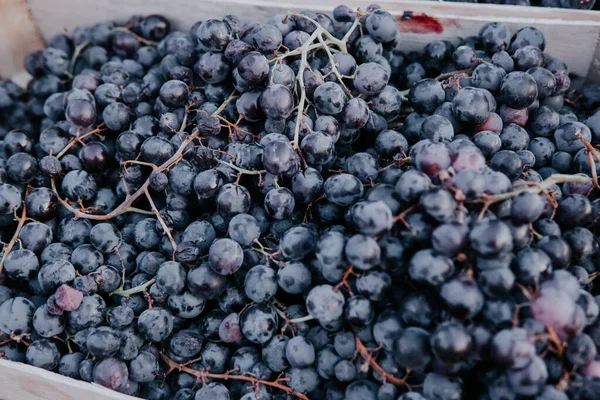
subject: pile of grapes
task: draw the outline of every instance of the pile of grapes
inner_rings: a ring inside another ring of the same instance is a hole
[[[245,23],[233,16],[196,23],[189,32],[173,31],[163,16],[134,17],[124,24],[105,22],[52,38],[47,49],[29,54],[24,65],[33,77],[25,90],[8,81],[0,81],[0,356],[151,400],[299,399],[360,400],[594,400],[600,392],[600,331],[598,287],[600,195],[600,84],[589,84],[572,94],[567,64],[545,52],[544,34],[532,26],[512,32],[503,23],[487,23],[477,35],[454,43],[433,40],[421,53],[404,53],[396,18],[376,5],[357,12],[341,5],[329,15],[307,11],[274,16],[265,24]]]

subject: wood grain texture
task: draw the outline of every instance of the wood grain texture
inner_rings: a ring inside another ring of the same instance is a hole
[[[408,51],[421,49],[429,41],[439,39],[457,42],[457,37],[476,35],[483,24],[492,21],[504,21],[514,32],[522,27],[532,25],[543,31],[546,37],[547,46],[546,51],[566,61],[571,71],[580,76],[587,75],[597,48],[600,32],[600,13],[596,11],[562,10],[534,7],[516,7],[495,5],[418,1],[381,0],[376,2],[394,14],[400,16],[407,10],[418,14],[423,13],[435,18],[441,25],[442,33],[415,33],[413,29],[403,29],[403,48]],[[176,29],[188,29],[195,21],[222,17],[227,14],[239,15],[244,22],[251,21],[264,22],[273,14],[310,9],[329,13],[340,1],[306,0],[299,1],[257,0],[170,0],[167,6],[163,0],[106,0],[95,2],[92,12],[87,0],[28,0],[33,14],[44,37],[48,38],[57,33],[72,29],[81,24],[90,24],[109,19],[124,21],[132,14],[162,13],[171,21]],[[364,7],[371,2],[360,0],[348,0],[343,3],[351,7]],[[404,22],[400,21],[401,29]]]
[[[0,400],[136,400],[136,398],[110,390],[98,385],[68,378],[58,374],[24,364],[0,359]]]
[[[26,55],[30,52],[44,47],[44,42],[30,13],[26,0],[0,0],[0,77],[10,77],[23,69],[23,61]]]

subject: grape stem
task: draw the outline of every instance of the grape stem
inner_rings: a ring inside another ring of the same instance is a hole
[[[125,297],[129,297],[134,294],[146,291],[147,288],[156,282],[156,278],[154,276],[153,278],[146,282],[142,284],[132,288],[125,290],[122,287],[111,292],[110,291],[110,295],[117,295]]]
[[[144,191],[150,205],[153,213],[156,217],[161,225],[164,232],[168,237],[173,249],[172,259],[175,261],[175,257],[177,245],[171,233],[171,231],[164,221],[164,219],[157,208],[147,187],[146,187]]]
[[[22,207],[22,212],[20,217],[16,216],[16,209],[15,212],[15,218],[18,222],[18,224],[14,234],[11,240],[5,246],[2,253],[2,257],[0,260],[0,273],[2,272],[6,258],[18,240],[19,235],[24,225],[27,220],[26,211],[26,206],[24,201]]]
[[[304,72],[308,64],[307,62],[308,56],[308,48],[310,45],[320,33],[321,28],[318,26],[314,33],[310,37],[302,46],[301,60],[297,76],[297,80],[300,91],[300,97],[297,109],[297,113],[296,122],[294,130],[294,135],[293,144],[296,149],[299,149],[299,138],[300,126],[302,121],[302,117],[306,100],[306,92],[304,84]]]
[[[460,70],[453,71],[439,75],[435,79],[439,81],[442,81],[449,78],[454,76],[455,75],[466,74],[472,72],[475,68],[476,67],[471,67],[471,68]]]
[[[147,45],[151,45],[156,46],[160,43],[146,39],[138,35],[126,27],[117,27],[113,29],[115,30],[113,31],[118,31],[127,32],[134,36],[138,42]]]
[[[546,191],[556,184],[569,182],[574,183],[591,183],[593,179],[588,176],[578,175],[554,174],[547,178],[541,182],[529,187],[504,193],[493,195],[483,194],[482,197],[474,202],[484,204],[480,213],[480,219],[491,205],[498,202],[513,198],[522,193],[527,192],[537,194]]]
[[[343,52],[347,52],[347,43],[351,35],[360,24],[359,18],[357,17],[348,31],[341,40],[336,38],[315,20],[305,15],[297,13],[291,13],[290,15],[296,18],[303,18],[313,23],[316,28],[307,41],[298,49],[286,53],[273,59],[280,62],[283,58],[300,55],[301,60],[297,75],[297,81],[300,92],[300,97],[297,108],[297,114],[294,132],[293,147],[299,151],[299,135],[302,118],[307,99],[304,83],[304,73],[307,68],[310,70],[308,63],[308,55],[311,51],[319,49],[324,49],[328,56],[332,65],[332,70],[341,84],[349,95],[350,93],[343,81],[341,75],[337,69],[329,45],[335,45]],[[312,43],[318,38],[319,44]],[[327,39],[322,39],[324,35]]]
[[[588,152],[588,159],[590,166],[590,172],[591,170],[593,184],[595,188],[600,189],[600,185],[598,182],[595,159],[600,162],[600,155],[596,149],[592,145],[579,131],[577,134],[578,138],[583,142]]]
[[[72,139],[56,156],[57,159],[59,159],[66,154],[69,150],[71,148],[76,144],[80,144],[84,145],[82,140],[92,135],[98,135],[102,132],[106,130],[106,128],[102,128],[103,123],[96,128],[92,130],[81,135],[79,135]]]
[[[280,302],[271,301],[271,305],[272,307],[280,317],[284,318],[288,324],[293,324],[307,322],[315,319],[315,317],[310,314],[307,315],[303,317],[293,318],[295,319],[289,319],[289,318],[285,312],[285,311],[281,310],[276,304]]]
[[[218,162],[231,168],[237,171],[242,174],[251,175],[260,175],[266,173],[266,170],[250,170],[239,167],[229,162],[222,160],[217,160]]]
[[[407,369],[404,378],[399,378],[390,374],[383,369],[377,362],[374,358],[372,354],[375,350],[367,348],[362,342],[358,336],[355,335],[356,351],[365,361],[365,365],[361,368],[363,372],[367,372],[369,367],[370,367],[381,376],[381,378],[384,383],[388,382],[396,386],[408,388],[410,391],[410,386],[405,382],[411,370]]]
[[[334,57],[331,51],[321,36],[318,37],[320,43],[322,44],[324,49],[327,54],[331,64],[331,69],[338,81],[345,91],[350,98],[353,98],[352,94],[344,82],[342,76],[339,71],[335,62]]]
[[[192,375],[201,380],[204,385],[206,380],[206,379],[227,380],[238,380],[252,383],[257,393],[257,399],[260,394],[260,385],[269,386],[283,391],[301,400],[309,400],[305,394],[296,391],[291,387],[284,385],[285,382],[289,382],[290,378],[281,376],[273,381],[268,381],[260,379],[248,374],[233,374],[230,372],[232,371],[220,374],[216,373],[211,373],[205,370],[196,370],[191,368],[186,364],[178,364],[162,353],[160,353],[162,360],[167,364],[168,368],[165,375],[167,375],[176,370]]]
[[[72,76],[74,72],[75,65],[78,58],[82,52],[90,43],[89,41],[86,41],[82,43],[78,45],[77,45],[73,53],[73,55],[70,62],[69,69],[69,74]]]
[[[91,220],[102,221],[109,220],[127,212],[135,212],[140,209],[131,206],[138,198],[146,193],[150,184],[150,179],[148,178],[137,191],[132,194],[128,194],[125,200],[117,207],[109,213],[102,215],[89,214],[73,207],[69,202],[61,198],[56,187],[55,179],[51,178],[51,185],[52,189],[56,194],[60,203],[78,218],[83,218]],[[200,133],[198,131],[191,134],[183,140],[180,146],[174,154],[169,159],[159,166],[152,164],[153,172],[162,172],[167,171],[174,165],[182,159],[185,150],[189,144],[199,137]],[[63,155],[73,144],[90,135],[100,132],[98,127],[96,130],[88,132],[81,136],[73,139],[57,157]],[[211,115],[216,116],[225,109],[226,105],[235,97],[233,92],[216,111]],[[182,130],[187,120],[187,111],[182,126]]]

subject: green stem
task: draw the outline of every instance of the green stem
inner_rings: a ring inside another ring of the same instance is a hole
[[[91,43],[89,41],[85,41],[77,46],[74,51],[69,67],[69,72],[72,77],[75,65],[75,64],[82,51]]]
[[[110,293],[110,295],[117,295],[125,297],[129,297],[134,294],[138,293],[143,292],[150,286],[156,282],[156,278],[153,278],[148,281],[138,286],[125,290],[122,288],[120,288]]]

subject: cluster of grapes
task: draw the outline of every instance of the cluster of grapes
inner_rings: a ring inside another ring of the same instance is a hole
[[[544,34],[530,26],[513,33],[503,23],[489,23],[456,46],[446,41],[431,41],[421,53],[403,53],[396,18],[376,5],[358,12],[341,5],[330,16],[309,11],[272,17],[266,24],[242,23],[234,16],[196,23],[189,32],[173,31],[162,16],[133,17],[124,25],[106,22],[52,38],[48,49],[30,54],[24,63],[33,78],[25,91],[7,80],[0,83],[0,356],[151,400],[279,399],[416,400],[592,400],[600,393],[600,328],[597,277],[599,273],[600,161],[600,85],[588,84],[573,98],[566,63],[544,52]]]

